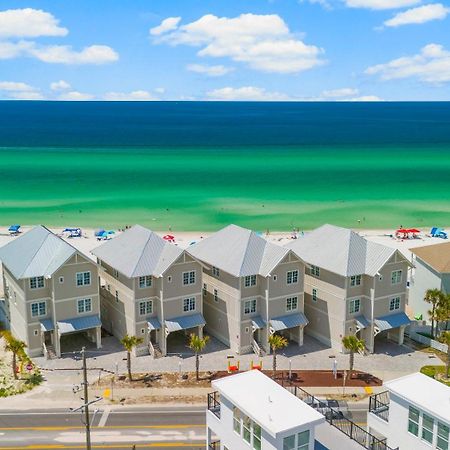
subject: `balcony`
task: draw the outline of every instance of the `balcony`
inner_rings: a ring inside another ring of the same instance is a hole
[[[208,410],[212,412],[216,417],[220,419],[221,416],[220,413],[221,412],[220,407],[219,394],[216,390],[215,392],[209,393],[207,397],[207,405]],[[212,448],[217,448],[215,447],[209,447]]]
[[[209,450],[220,450],[220,441],[213,441],[215,442],[211,442],[208,447]]]
[[[389,406],[390,402],[389,391],[386,391],[370,396],[369,401],[369,412],[373,414],[381,419],[386,422],[390,421],[389,420]]]

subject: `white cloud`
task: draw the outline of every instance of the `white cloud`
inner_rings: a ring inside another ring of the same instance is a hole
[[[444,49],[443,45],[433,44],[429,44],[421,49],[420,53],[412,56],[403,57],[396,59],[384,64],[380,64],[367,68],[365,73],[369,75],[379,75],[382,80],[387,80],[407,78],[413,77],[425,82],[437,84],[446,82],[450,82],[450,52]]]
[[[186,68],[190,71],[202,74],[209,76],[214,77],[222,76],[234,70],[233,68],[222,66],[224,65],[215,65],[211,66],[198,64],[190,64]]]
[[[285,101],[290,99],[288,95],[277,92],[270,92],[262,88],[251,86],[239,87],[241,88],[226,87],[213,90],[207,93],[207,97],[212,100],[231,101]]]
[[[358,94],[358,89],[348,88],[339,88],[341,89],[327,90],[323,91],[321,95],[322,97],[329,98],[336,98],[353,96]]]
[[[164,87],[159,87],[155,89],[155,92],[160,94],[164,94],[166,90]]]
[[[346,6],[353,8],[362,8],[378,10],[395,9],[412,6],[419,4],[422,0],[344,0]]]
[[[42,100],[45,98],[44,97],[40,92],[36,91],[26,92],[28,91],[19,91],[15,92],[10,92],[6,95],[11,99],[22,100]]]
[[[118,60],[119,56],[111,47],[103,45],[93,45],[85,48],[78,52],[73,50],[71,46],[67,46],[55,45],[56,46],[35,47],[28,52],[43,62],[51,63],[70,64],[91,64],[98,65],[113,62]]]
[[[127,93],[121,92],[109,92],[104,95],[104,100],[113,101],[154,101],[158,99],[149,92],[144,90],[138,90]]]
[[[94,96],[90,94],[80,92],[76,91],[69,91],[69,92],[61,94],[58,98],[58,100],[73,101],[81,101],[90,100],[94,98]]]
[[[24,41],[14,42],[0,42],[0,60],[5,59],[10,59],[25,55],[35,44],[32,42]]]
[[[40,100],[44,98],[37,88],[25,83],[21,82],[4,81],[0,81],[0,96],[4,98],[24,100]]]
[[[149,31],[151,35],[156,36],[166,33],[173,30],[177,28],[179,23],[181,19],[181,17],[170,17],[163,20],[160,25],[150,29]]]
[[[52,82],[50,85],[51,90],[56,91],[63,91],[71,89],[71,85],[65,81],[64,80],[60,80],[56,82]]]
[[[321,6],[325,9],[327,10],[331,10],[332,9],[332,5],[329,1],[325,0],[300,0],[300,3],[304,3],[307,2],[313,4],[317,4]]]
[[[20,9],[0,11],[0,37],[28,37],[51,36],[64,36],[68,34],[68,30],[59,26],[59,21],[51,14],[42,10],[38,10],[29,8]]]
[[[383,101],[383,99],[375,95],[366,95],[364,96],[349,98],[344,101],[357,102],[374,102]]]
[[[182,26],[157,38],[155,43],[167,43],[171,45],[186,45],[201,47],[197,56],[205,57],[222,58],[226,57],[245,64],[256,70],[280,73],[297,73],[320,65],[325,62],[321,58],[324,50],[314,45],[307,45],[291,33],[287,25],[279,15],[268,15],[243,14],[235,18],[219,17],[209,14],[195,21]]]
[[[28,92],[37,90],[34,87],[22,82],[0,81],[0,90],[7,91],[17,91]]]
[[[430,4],[411,9],[397,14],[392,18],[384,22],[384,25],[388,27],[396,27],[409,24],[420,24],[435,20],[444,20],[450,11],[450,9],[439,3],[436,4]]]

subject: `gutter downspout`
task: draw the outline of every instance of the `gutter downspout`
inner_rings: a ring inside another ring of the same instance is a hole
[[[163,343],[164,343],[163,348],[163,356],[167,356],[167,338],[165,328],[164,312],[163,297],[164,277],[164,275],[161,275],[161,280],[160,297],[161,309],[160,307],[161,315],[161,321],[160,321],[162,328],[160,331]]]
[[[268,348],[268,352],[270,355],[270,347],[268,344],[269,340],[268,342],[270,331],[270,327],[269,306],[269,299],[270,283],[269,285],[271,275],[270,273],[266,279],[266,280],[265,301],[266,299],[266,314],[267,320],[266,329],[267,327],[266,334],[266,340],[265,344],[267,344]],[[267,348],[263,350],[267,350]]]
[[[370,353],[374,353],[374,342],[375,338],[374,333],[374,306],[375,292],[376,276],[380,277],[381,276],[379,272],[377,272],[373,278],[373,282],[372,287],[370,291],[371,311],[371,325],[370,329],[371,335],[371,346],[369,349]]]

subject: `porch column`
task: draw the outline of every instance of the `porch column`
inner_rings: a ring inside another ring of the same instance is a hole
[[[61,356],[61,350],[60,339],[61,337],[57,327],[53,332],[54,338],[54,342],[55,352],[58,358],[62,357]]]
[[[169,333],[166,333],[166,329],[164,328],[162,328],[160,332],[161,332],[161,351],[163,356],[166,356],[167,354],[167,340]]]
[[[404,341],[404,335],[406,326],[404,325],[403,325],[399,327],[398,336],[398,343],[399,345],[403,345]]]
[[[201,326],[198,326],[198,334],[199,338],[201,338],[202,340],[203,336],[203,326],[199,325]]]
[[[304,328],[303,326],[299,326],[299,333],[298,342],[298,346],[302,346],[303,345],[304,333]]]
[[[101,327],[96,327],[96,343],[97,349],[98,349],[102,348],[101,341]]]

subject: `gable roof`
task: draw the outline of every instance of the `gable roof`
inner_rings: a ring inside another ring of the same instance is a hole
[[[382,266],[397,252],[405,258],[399,251],[393,248],[369,241],[352,230],[331,225],[326,224],[301,237],[287,244],[286,247],[291,249],[301,258],[308,263],[345,277],[364,274],[371,276],[375,276]]]
[[[139,225],[135,225],[108,242],[94,249],[91,253],[127,277],[130,278],[149,275],[159,277],[183,254],[183,250],[176,246],[166,241],[152,231]]]
[[[57,236],[45,227],[41,225],[34,228],[23,235],[18,237],[13,241],[0,248],[0,259],[16,279],[20,279],[40,276],[49,277],[57,270],[72,256],[78,251],[64,240]]]
[[[252,275],[268,276],[274,268],[290,251],[290,250],[269,242],[251,230],[237,226],[232,224],[220,230],[206,239],[195,244],[189,248],[188,252],[198,259],[216,267],[234,276],[238,277]]]
[[[422,260],[427,264],[437,271],[441,273],[450,273],[450,242],[449,242],[420,247],[410,249],[410,251]]]

